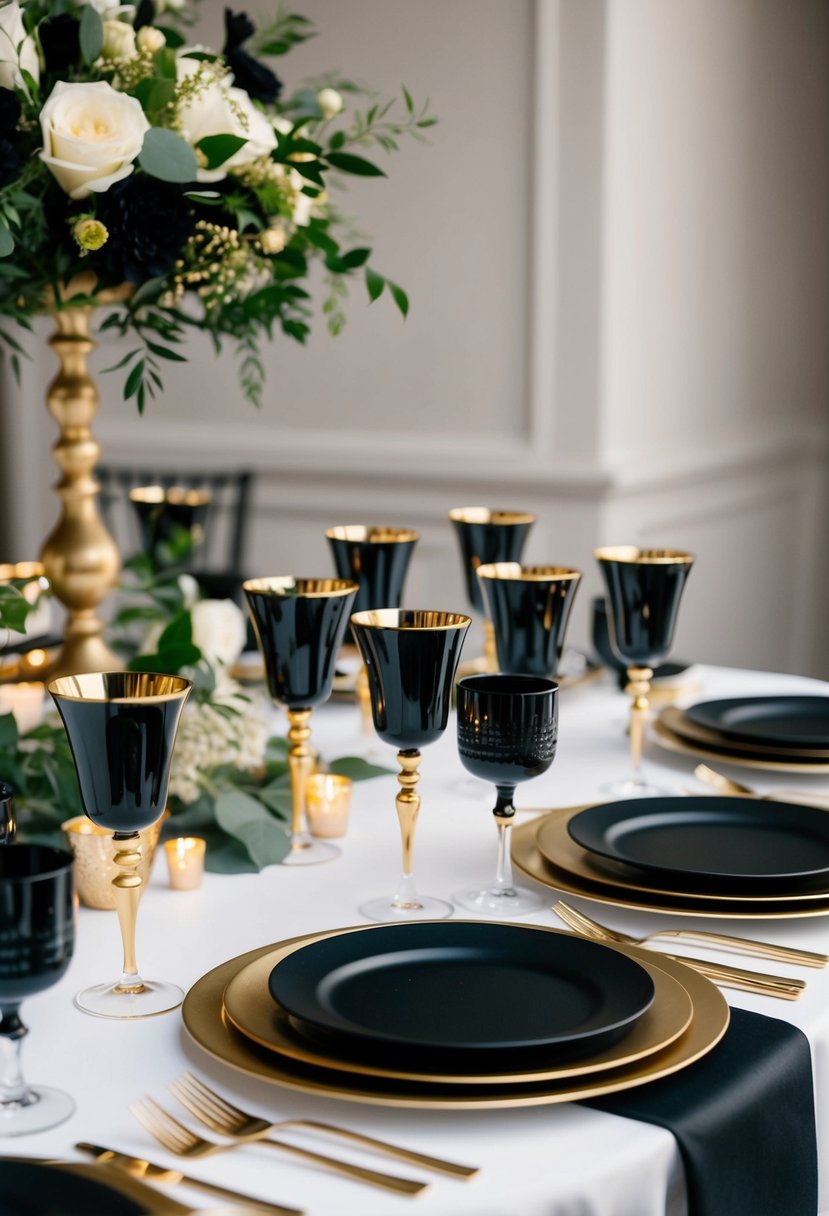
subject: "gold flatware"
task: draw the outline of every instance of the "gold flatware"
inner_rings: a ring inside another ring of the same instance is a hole
[[[743,783],[730,778],[702,763],[694,768],[694,775],[701,781],[711,786],[724,795],[734,795],[774,801],[781,800],[829,807],[829,793],[792,789],[781,789],[766,793],[762,793]]]
[[[666,956],[697,971],[719,985],[745,991],[792,1000],[797,1000],[806,986],[804,981],[755,972],[695,958],[671,953]],[[600,924],[560,900],[551,909],[569,926],[579,932],[594,939],[631,945],[644,945],[648,939],[638,939]]]
[[[403,1194],[414,1195],[424,1191],[429,1184],[375,1171],[284,1142],[271,1139],[257,1141],[235,1140],[229,1143],[217,1143],[199,1135],[181,1123],[150,1098],[146,1098],[129,1106],[130,1111],[151,1135],[170,1152],[188,1158],[204,1157],[242,1147],[247,1143],[260,1143],[277,1148],[289,1154],[350,1178]]]
[[[248,1205],[255,1210],[272,1213],[276,1216],[303,1216],[302,1210],[265,1201],[207,1181],[156,1164],[147,1160],[134,1157],[116,1150],[80,1141],[74,1146],[77,1150],[90,1154],[100,1163],[108,1165],[132,1177],[148,1183],[173,1186],[182,1184],[231,1201]]]
[[[172,1092],[191,1114],[211,1130],[243,1141],[265,1139],[274,1131],[290,1128],[304,1128],[340,1137],[374,1150],[429,1169],[463,1179],[472,1178],[480,1172],[478,1167],[470,1167],[418,1152],[334,1125],[312,1120],[290,1119],[273,1123],[243,1111],[211,1089],[194,1075],[186,1072],[170,1086]]]
[[[660,929],[641,938],[627,939],[627,943],[645,945],[655,938],[679,938],[751,955],[771,958],[777,961],[819,968],[825,967],[829,962],[829,956],[816,952],[702,930],[692,929]],[[567,904],[559,903],[552,909],[557,912],[561,909],[568,908]],[[574,915],[583,916],[574,909],[569,909]]]

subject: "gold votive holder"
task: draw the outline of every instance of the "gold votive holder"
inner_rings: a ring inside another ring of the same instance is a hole
[[[114,852],[112,832],[95,824],[82,814],[66,821],[61,825],[67,847],[74,857],[73,873],[76,890],[82,906],[101,910],[114,910],[116,905],[113,880],[119,872],[113,860]],[[140,890],[143,894],[149,879],[162,824],[167,815],[166,813],[155,823],[140,831],[141,857],[137,872],[143,880]]]
[[[306,812],[310,833],[316,837],[336,838],[344,836],[347,830],[353,784],[349,778],[337,774],[315,773],[308,778],[306,789]]]
[[[196,837],[179,837],[165,842],[164,848],[169,874],[170,887],[179,890],[193,890],[200,886],[203,879],[206,848],[206,840]]]

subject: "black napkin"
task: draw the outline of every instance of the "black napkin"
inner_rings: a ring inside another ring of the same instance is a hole
[[[798,1029],[780,1019],[732,1008],[730,1025],[723,1039],[712,1052],[682,1072],[644,1086],[585,1103],[597,1109],[665,1127],[677,1138],[685,1169],[690,1216],[815,1216],[817,1209],[817,1146],[811,1056],[807,1037]]]

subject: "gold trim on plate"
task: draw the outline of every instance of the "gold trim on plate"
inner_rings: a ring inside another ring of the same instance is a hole
[[[293,1030],[289,1016],[271,997],[268,988],[268,976],[276,965],[299,948],[332,935],[325,933],[304,941],[282,946],[264,955],[240,970],[228,984],[223,997],[224,1013],[234,1027],[247,1038],[278,1055],[320,1067],[389,1079],[431,1083],[437,1085],[494,1085],[547,1081],[587,1075],[626,1066],[666,1048],[686,1031],[693,1015],[691,999],[681,983],[648,960],[641,962],[655,984],[654,1002],[623,1040],[595,1056],[554,1066],[505,1072],[442,1074],[436,1075],[339,1057],[326,1051],[323,1043],[308,1039]]]
[[[635,879],[617,885],[579,858],[564,852],[563,843],[565,838],[582,857],[587,858],[566,833],[566,819],[585,807],[563,808],[526,823],[512,830],[512,859],[516,866],[529,876],[550,889],[607,905],[643,911],[688,916],[740,919],[788,919],[829,915],[829,893],[824,894],[822,903],[797,902],[803,896],[793,897],[778,903],[756,900],[744,903],[736,899],[710,898],[673,892],[669,895],[634,884]],[[549,862],[539,851],[536,836],[541,825],[557,816],[563,819],[562,850],[556,863]]]
[[[258,948],[223,963],[198,980],[189,991],[182,1008],[184,1027],[196,1043],[212,1057],[246,1074],[299,1091],[337,1099],[412,1109],[492,1109],[549,1104],[589,1098],[638,1086],[683,1069],[712,1050],[727,1030],[730,1013],[726,1000],[712,983],[684,966],[660,956],[659,967],[685,987],[695,1009],[690,1028],[671,1045],[635,1064],[592,1077],[505,1085],[443,1085],[378,1078],[356,1071],[352,1074],[305,1065],[270,1052],[266,1054],[235,1031],[223,1010],[222,995],[229,982],[245,967],[282,946],[308,941],[313,934]],[[639,947],[613,947],[644,965],[653,963],[653,954]],[[370,932],[374,926],[358,926],[361,931]]]
[[[674,706],[666,706],[658,718],[668,731],[688,743],[701,745],[728,754],[733,753],[766,760],[779,760],[797,762],[802,761],[801,767],[807,768],[812,761],[829,763],[829,749],[813,749],[786,747],[780,744],[750,743],[746,741],[733,740],[714,730],[697,724],[690,719],[684,710]]]
[[[825,762],[812,760],[799,763],[778,759],[772,760],[756,759],[713,747],[707,747],[700,744],[692,744],[680,738],[663,723],[661,717],[650,723],[650,737],[656,745],[669,751],[688,756],[765,771],[820,775],[829,773],[829,759]]]

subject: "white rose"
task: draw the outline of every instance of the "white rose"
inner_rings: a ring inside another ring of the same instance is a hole
[[[133,162],[141,150],[144,136],[150,125],[137,99],[115,91],[107,82],[71,83],[58,81],[42,110],[40,117],[44,146],[40,156],[60,185],[72,199],[81,199],[93,192],[104,192],[114,183],[128,176],[133,170]]]
[[[103,23],[103,31],[102,58],[117,62],[122,62],[134,58],[136,54],[136,35],[132,26],[122,21],[106,19]]]
[[[246,139],[245,143],[218,168],[211,170],[200,168],[197,175],[200,182],[215,182],[225,178],[228,171],[242,166],[262,156],[268,156],[276,146],[276,137],[272,125],[261,111],[254,106],[244,90],[232,86],[227,78],[216,78],[211,65],[181,55],[178,60],[179,78],[188,81],[187,97],[178,105],[178,117],[183,137],[194,147],[204,137],[222,134],[231,134]]]
[[[133,22],[136,11],[136,5],[124,5],[115,3],[114,0],[78,0],[82,6],[88,4],[97,11],[103,20],[114,20],[119,19]]]
[[[191,611],[193,644],[201,650],[203,656],[213,665],[219,664],[230,666],[237,661],[244,647],[246,638],[246,619],[239,607],[230,600],[213,600],[205,599],[195,604]]]
[[[166,45],[166,40],[164,35],[160,30],[150,26],[144,26],[138,32],[136,36],[136,43],[139,50],[146,53],[153,54],[162,48]]]
[[[343,109],[344,103],[342,95],[336,90],[332,88],[323,88],[317,94],[316,99],[321,111],[323,118],[327,120],[332,118]]]
[[[199,587],[195,578],[191,575],[187,573],[180,574],[177,580],[179,589],[183,599],[184,607],[189,610],[199,600]]]
[[[31,36],[27,35],[17,0],[0,7],[0,86],[9,89],[24,85],[21,68],[30,73],[35,81],[39,81],[39,64],[36,46]]]

